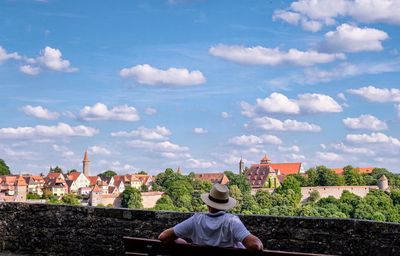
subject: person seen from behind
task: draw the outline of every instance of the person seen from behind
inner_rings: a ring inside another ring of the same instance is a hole
[[[259,238],[251,234],[237,216],[225,212],[236,205],[236,200],[229,196],[229,190],[226,185],[215,184],[209,193],[200,195],[202,200],[208,207],[209,213],[196,213],[188,219],[164,231],[159,235],[158,239],[163,242],[168,242],[185,243],[185,238],[191,240],[194,244],[211,246],[226,247],[245,248],[249,250],[255,251],[263,249],[263,244]]]

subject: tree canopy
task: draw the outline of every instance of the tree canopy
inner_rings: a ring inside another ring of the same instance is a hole
[[[135,188],[131,187],[127,187],[123,192],[121,196],[122,196],[121,206],[125,208],[143,208],[141,195],[139,190]]]
[[[102,179],[104,178],[116,176],[117,174],[115,171],[111,170],[108,170],[104,171],[105,172],[99,174],[98,177],[99,175]]]
[[[0,159],[0,175],[10,175],[11,173],[9,166],[7,165],[3,159]]]

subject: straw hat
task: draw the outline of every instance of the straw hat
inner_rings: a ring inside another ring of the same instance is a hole
[[[216,183],[213,187],[210,192],[210,193],[201,194],[201,198],[204,203],[209,206],[215,209],[222,210],[227,210],[232,208],[236,205],[236,201],[233,197],[229,197],[229,190],[227,186]]]

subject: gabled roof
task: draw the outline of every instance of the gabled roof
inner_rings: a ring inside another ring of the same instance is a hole
[[[90,186],[94,186],[98,183],[97,182],[100,178],[97,176],[90,176],[88,177],[90,184]]]
[[[56,179],[60,177],[61,179],[61,176],[64,180],[64,176],[60,173],[48,173],[47,176],[47,178],[52,179]]]
[[[81,174],[81,172],[71,172],[68,176],[69,179],[75,181],[78,179]]]
[[[101,192],[102,190],[98,187],[100,186],[95,185],[92,191],[93,192]]]
[[[223,185],[226,185],[229,181],[228,177],[223,173],[197,173],[199,174],[195,174],[195,177],[201,180],[205,181],[209,181],[214,184],[217,183],[219,183]]]

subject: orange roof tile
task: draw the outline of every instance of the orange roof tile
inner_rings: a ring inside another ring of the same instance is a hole
[[[68,176],[69,179],[75,181],[78,179],[81,174],[81,172],[71,172]]]
[[[199,173],[194,175],[196,176],[195,177],[201,180],[205,181],[209,181],[212,183],[219,183],[223,185],[226,185],[229,181],[228,177],[223,173]]]
[[[27,186],[27,184],[25,180],[22,176],[19,176],[17,180],[17,186]]]
[[[375,167],[358,167],[353,169],[359,170],[357,171],[361,174],[372,173],[372,172],[374,168]],[[332,172],[333,171],[337,174],[343,175],[344,173],[344,169],[342,168],[331,168]]]

